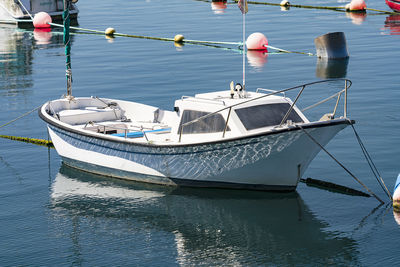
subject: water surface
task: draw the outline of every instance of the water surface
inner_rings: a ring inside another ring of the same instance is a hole
[[[177,189],[120,181],[92,175],[65,167],[55,151],[29,144],[0,139],[0,202],[1,241],[0,262],[2,266],[60,266],[153,265],[316,265],[371,266],[395,264],[399,231],[390,205],[379,206],[374,198],[355,197],[317,189],[301,183],[296,192],[288,194],[222,190]],[[378,15],[370,12],[365,16],[325,10],[295,9],[284,11],[272,6],[249,5],[249,12],[246,17],[246,33],[261,32],[268,37],[270,45],[293,51],[314,52],[313,38],[328,32],[343,31],[346,36],[350,59],[333,67],[315,57],[296,54],[249,54],[246,66],[246,86],[250,91],[259,87],[279,89],[330,77],[345,77],[353,81],[349,94],[349,116],[356,121],[356,128],[391,191],[399,170],[399,123],[397,118],[400,80],[398,68],[399,20],[398,15]],[[195,45],[176,46],[172,43],[145,39],[119,38],[108,40],[100,35],[77,34],[72,36],[73,94],[77,96],[93,95],[137,101],[172,110],[174,100],[182,96],[229,88],[230,81],[240,82],[242,78],[242,55],[234,46],[226,49]],[[102,30],[112,26],[120,33],[172,38],[181,33],[188,39],[241,42],[242,33],[242,16],[236,5],[229,3],[225,9],[216,11],[210,2],[186,0],[116,1],[109,2],[79,1],[79,27]],[[0,26],[0,125],[65,93],[65,60],[61,34],[54,30],[50,33]],[[368,168],[352,131],[348,128],[340,133],[326,148],[383,199],[387,199]],[[353,179],[325,154],[320,153],[304,175],[362,189]],[[0,129],[1,134],[47,139],[46,127],[35,112],[28,116]],[[305,5],[315,4],[329,6],[344,5],[344,2],[326,1],[300,1]],[[368,1],[368,7],[388,10],[383,1]],[[316,96],[309,94],[307,99],[314,100]]]

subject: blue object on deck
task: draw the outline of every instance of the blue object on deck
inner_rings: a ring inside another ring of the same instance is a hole
[[[113,136],[124,137],[126,136],[128,138],[136,138],[143,137],[145,132],[146,133],[169,132],[171,131],[171,128],[162,128],[164,129],[151,130],[145,131],[129,132],[125,134],[126,133],[110,134]]]

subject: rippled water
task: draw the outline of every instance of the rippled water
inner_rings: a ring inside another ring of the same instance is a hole
[[[222,190],[178,189],[126,182],[95,176],[63,166],[55,151],[29,144],[0,139],[0,241],[0,266],[41,266],[178,265],[303,265],[386,266],[395,264],[399,231],[390,203],[379,207],[376,199],[344,195],[300,184],[296,192],[288,194]],[[281,11],[279,7],[250,5],[246,19],[246,33],[261,32],[268,37],[270,45],[293,51],[314,52],[313,38],[328,32],[341,31],[345,33],[350,56],[349,60],[332,69],[314,57],[297,54],[248,54],[246,84],[249,91],[259,87],[280,89],[328,77],[345,77],[353,81],[349,94],[349,116],[357,122],[356,128],[391,191],[399,170],[399,121],[400,77],[398,67],[399,15],[378,15],[370,12],[365,16],[325,10],[295,9]],[[108,40],[101,35],[77,34],[72,36],[73,94],[77,96],[93,95],[131,100],[171,109],[174,101],[182,96],[228,88],[230,80],[242,81],[242,55],[234,46],[229,49],[195,45],[175,47],[173,43],[145,39],[119,38]],[[171,38],[182,33],[187,39],[241,42],[242,18],[236,4],[228,3],[227,8],[217,10],[210,2],[189,0],[155,1],[79,1],[79,27],[102,30],[111,26],[121,33]],[[19,29],[12,26],[0,26],[0,126],[38,106],[65,93],[65,60],[61,34],[55,30],[50,33]],[[341,133],[326,147],[381,198],[387,199],[368,168],[352,131],[349,127]],[[362,190],[360,186],[327,156],[321,152],[310,166],[305,176],[346,185]],[[34,113],[0,129],[0,134],[47,139],[45,124]],[[345,2],[327,1],[300,1],[305,5],[338,6]],[[388,10],[383,1],[368,1],[368,7]]]

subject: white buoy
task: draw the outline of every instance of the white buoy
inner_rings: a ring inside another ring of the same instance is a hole
[[[346,11],[365,11],[366,9],[366,4],[364,0],[352,0],[350,3],[345,6]]]
[[[36,13],[33,19],[33,26],[36,28],[50,28],[50,26],[51,25],[47,24],[52,22],[52,18],[51,17],[48,13],[44,12],[38,12],[40,13]]]
[[[246,42],[246,46],[248,50],[266,50],[266,46],[268,45],[268,41],[265,35],[261,33],[257,32],[256,33],[252,33],[247,39]]]

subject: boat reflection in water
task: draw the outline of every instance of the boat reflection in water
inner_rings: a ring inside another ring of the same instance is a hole
[[[389,30],[390,31],[390,35],[400,35],[400,13],[399,15],[395,14],[397,15],[391,15],[387,17],[386,18],[384,28]]]
[[[349,58],[337,59],[319,58],[317,59],[316,70],[316,76],[323,79],[338,78],[345,78],[347,75],[347,65],[348,67]]]
[[[15,94],[25,94],[26,90],[25,89],[33,87],[32,74],[32,68],[34,56],[34,50],[39,49],[46,49],[63,47],[63,38],[62,34],[36,29],[33,32],[33,39],[32,36],[32,31],[28,31],[17,28],[15,25],[2,25],[0,28],[0,93]],[[69,40],[73,42],[73,37]]]
[[[174,261],[184,265],[295,265],[311,263],[323,266],[328,264],[341,265],[358,265],[356,242],[350,238],[341,236],[340,233],[331,233],[325,229],[328,225],[317,219],[310,211],[297,193],[272,193],[249,191],[165,187],[106,178],[79,171],[63,165],[52,184],[50,208],[58,231],[65,231],[64,227],[74,232],[67,234],[76,249],[75,257],[82,257],[82,251],[88,249],[95,244],[105,244],[110,241],[113,247],[117,247],[120,254],[126,252],[126,257],[132,257],[134,251],[157,251],[157,255],[150,255],[155,260],[166,262],[168,257],[174,257]],[[103,252],[100,245],[96,253],[106,253],[110,248],[108,244]],[[119,234],[123,243],[119,244],[116,238]],[[82,229],[89,229],[86,234]],[[107,255],[100,254],[106,259]],[[145,231],[145,239],[142,238]]]

